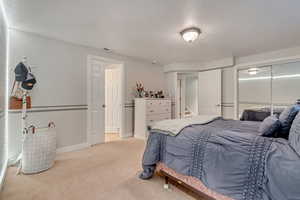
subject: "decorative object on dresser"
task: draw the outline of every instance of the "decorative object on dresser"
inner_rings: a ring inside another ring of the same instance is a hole
[[[137,82],[136,84],[135,95],[136,98],[165,98],[165,96],[163,90],[153,91],[147,91],[142,83]]]
[[[146,139],[148,136],[148,131],[147,127],[157,121],[171,119],[171,101],[170,99],[150,98],[136,98],[135,101],[135,122],[134,133],[134,137],[142,139]]]
[[[137,97],[142,98],[144,95],[144,87],[142,83],[136,83],[136,87]]]

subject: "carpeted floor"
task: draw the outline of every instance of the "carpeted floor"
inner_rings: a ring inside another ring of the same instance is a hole
[[[95,146],[81,151],[59,154],[55,166],[46,172],[34,175],[15,175],[16,168],[9,168],[3,191],[0,195],[0,200],[163,200],[168,199],[177,200],[194,199],[173,186],[170,191],[163,189],[163,179],[156,177],[148,181],[143,181],[137,178],[138,173],[141,169],[140,164],[145,143],[141,140],[133,139],[126,139],[124,140],[111,142]]]
[[[119,133],[105,133],[105,142],[109,142],[121,140],[123,139],[119,136]]]

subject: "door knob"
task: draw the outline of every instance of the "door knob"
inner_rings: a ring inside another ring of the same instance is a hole
[[[107,106],[104,104],[103,103],[102,108],[105,108]]]

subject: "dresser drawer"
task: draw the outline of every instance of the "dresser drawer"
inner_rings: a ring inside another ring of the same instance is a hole
[[[171,119],[171,113],[165,113],[163,114],[157,114],[151,115],[147,115],[147,123],[148,125],[153,123],[154,122],[165,120]]]
[[[147,108],[152,108],[154,106],[171,106],[171,101],[169,100],[147,100],[146,104]]]
[[[169,113],[171,112],[171,108],[167,106],[163,106],[153,105],[151,107],[147,107],[146,113],[148,114],[146,115],[161,114],[165,113]]]
[[[148,126],[152,126],[154,124],[153,123],[164,120],[171,119],[171,100],[166,98],[166,99],[141,98],[136,98],[135,101],[135,114],[134,134],[136,138],[143,138],[143,139],[147,138],[149,132],[148,131]]]

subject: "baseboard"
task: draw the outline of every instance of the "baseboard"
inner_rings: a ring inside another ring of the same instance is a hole
[[[133,133],[123,133],[125,134],[121,134],[123,135],[120,137],[125,138],[133,137]]]
[[[4,168],[0,175],[0,193],[2,191],[4,184],[7,170],[8,166],[8,160],[6,160],[3,166],[4,166]]]
[[[105,133],[118,133],[119,132],[119,128],[113,127],[106,127],[105,129]]]
[[[90,144],[86,143],[80,143],[82,144],[78,144],[64,147],[60,148],[59,148],[55,151],[58,153],[70,152],[79,150],[87,148],[91,146]]]
[[[135,134],[134,138],[139,139],[146,140],[146,138],[144,136],[136,135]]]

